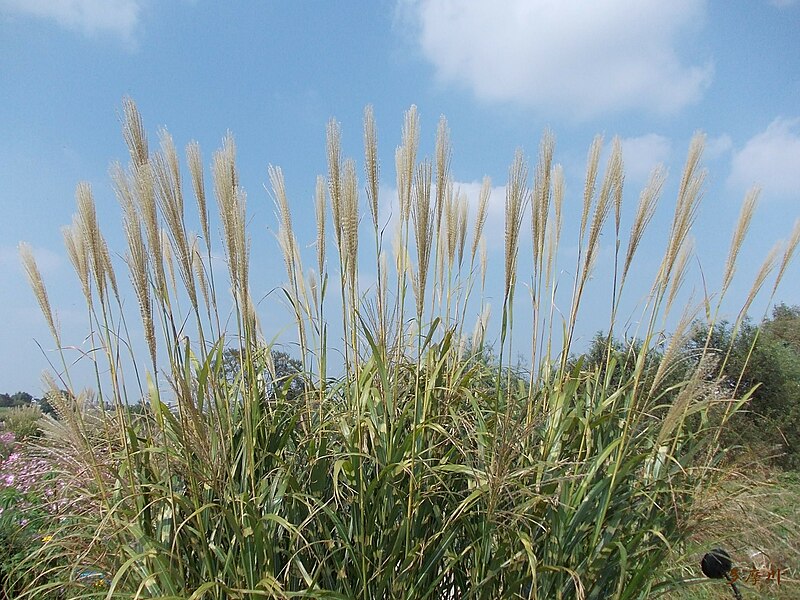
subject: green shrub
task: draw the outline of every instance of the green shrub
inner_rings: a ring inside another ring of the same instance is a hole
[[[17,442],[12,452],[0,465],[0,598],[17,598],[29,587],[33,580],[45,577],[55,560],[54,556],[41,557],[40,553],[57,523],[60,510],[59,483],[53,479],[49,463],[31,452],[25,444]],[[29,560],[32,555],[40,555],[41,560],[36,564],[35,574],[30,567]]]
[[[17,440],[22,441],[28,438],[39,436],[40,428],[39,422],[42,417],[42,412],[38,406],[25,406],[10,409],[3,414],[4,428],[7,431],[12,432]]]
[[[787,341],[785,336],[793,332],[779,315],[789,309],[780,304],[773,313],[773,318],[765,320],[759,329],[746,320],[737,327],[720,322],[710,334],[708,328],[700,328],[694,337],[693,347],[702,347],[710,339],[710,346],[723,362],[722,371],[723,385],[729,390],[754,389],[750,400],[737,415],[732,418],[723,434],[726,445],[737,445],[745,451],[754,453],[771,464],[790,469],[800,468],[800,350]],[[795,316],[794,328],[800,326],[800,320]]]
[[[12,486],[0,484],[0,598],[8,599],[17,598],[25,589],[25,579],[21,574],[20,566],[31,552],[41,544],[42,535],[39,531],[43,515],[37,507],[39,500],[38,494],[21,492]]]

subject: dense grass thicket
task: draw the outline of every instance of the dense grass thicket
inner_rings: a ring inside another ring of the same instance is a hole
[[[30,250],[22,246],[23,260],[63,361],[51,379],[59,421],[49,421],[36,456],[48,462],[58,498],[42,541],[9,577],[20,598],[335,598],[348,599],[647,598],[680,586],[685,575],[672,559],[686,554],[708,515],[708,493],[720,489],[721,430],[751,392],[747,385],[728,386],[730,354],[715,347],[718,307],[728,291],[757,196],[746,197],[717,293],[702,304],[706,337],[693,353],[695,368],[674,377],[698,314],[675,304],[693,254],[690,233],[703,190],[702,135],[693,138],[682,174],[663,260],[653,274],[636,346],[621,359],[611,348],[594,362],[570,359],[589,277],[600,252],[601,232],[615,244],[609,340],[616,334],[618,312],[661,193],[665,175],[657,169],[641,194],[632,224],[622,224],[623,160],[616,139],[601,170],[602,139],[593,141],[588,156],[581,212],[576,264],[557,264],[565,199],[563,170],[554,162],[554,139],[546,133],[532,169],[521,152],[513,158],[506,185],[503,275],[496,360],[487,360],[486,252],[483,240],[491,182],[485,180],[474,221],[451,179],[448,127],[440,121],[433,158],[418,156],[419,124],[415,107],[406,113],[395,165],[399,202],[396,229],[386,230],[379,217],[377,129],[370,109],[365,112],[363,180],[354,160],[342,158],[338,123],[328,124],[328,173],[317,180],[315,253],[310,270],[296,237],[282,172],[273,166],[268,173],[279,220],[278,243],[286,269],[285,298],[295,319],[298,364],[279,370],[251,294],[248,218],[231,136],[213,156],[208,180],[197,143],[186,146],[187,177],[170,134],[161,131],[158,150],[151,149],[135,105],[126,101],[124,131],[131,162],[111,168],[122,212],[127,273],[116,272],[88,184],[77,186],[78,212],[63,237],[85,297],[98,384],[93,391],[75,389],[70,381],[70,357]],[[733,341],[757,292],[774,293],[800,242],[800,226],[767,258],[728,333]],[[520,340],[530,341],[529,370],[514,369],[511,355]],[[556,285],[573,288],[568,306],[556,305]],[[358,270],[370,261],[376,281],[366,288]],[[522,331],[513,318],[523,305],[532,327]],[[531,253],[519,253],[523,227],[531,230]],[[199,235],[186,229],[190,194]],[[524,281],[531,302],[514,300]],[[343,368],[331,368],[333,353],[343,356]],[[664,322],[678,323],[665,339]],[[227,273],[215,268],[224,253]],[[231,296],[233,314],[221,314]]]

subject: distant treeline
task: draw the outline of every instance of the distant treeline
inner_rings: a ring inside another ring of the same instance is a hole
[[[57,416],[55,410],[46,397],[38,398],[34,397],[29,392],[19,391],[13,394],[5,393],[0,393],[0,408],[13,408],[35,406],[39,407],[43,413]]]
[[[725,322],[718,323],[712,331],[700,325],[688,341],[683,361],[673,366],[667,385],[689,377],[685,371],[698,367],[691,357],[711,339],[710,347],[719,349],[720,384],[737,395],[754,389],[750,400],[730,421],[723,443],[729,447],[749,448],[766,457],[773,463],[785,468],[800,469],[800,306],[781,303],[773,308],[772,314],[758,325],[746,321],[737,327]],[[609,340],[604,333],[598,332],[586,352],[573,358],[573,362],[581,361],[584,368],[605,366],[611,342],[611,351],[623,371],[632,369],[636,354],[629,351],[639,344],[638,340]],[[286,386],[292,395],[300,395],[304,387],[301,361],[282,351],[272,350],[272,358],[277,384]],[[58,417],[47,395],[39,399],[22,390],[12,394],[0,393],[0,410],[7,408],[37,406],[46,414]],[[238,377],[240,358],[237,351],[229,349],[224,352],[223,368],[227,379],[233,381]],[[658,369],[659,355],[657,351],[648,370],[653,372]],[[133,412],[145,410],[140,401],[129,405]],[[60,394],[67,396],[68,392],[62,390]]]
[[[690,370],[697,368],[698,351],[708,344],[717,360],[710,376],[723,391],[730,391],[733,398],[753,390],[749,401],[729,421],[721,441],[728,449],[752,451],[776,465],[791,469],[800,469],[800,306],[781,303],[774,307],[771,315],[757,325],[747,320],[737,327],[727,322],[719,322],[710,332],[707,326],[699,325],[687,343],[680,361],[673,365],[665,387],[685,381]],[[584,368],[604,368],[609,350],[609,340],[603,332],[599,332],[586,352],[575,360],[581,359]],[[637,353],[629,350],[638,348],[639,340],[610,340],[612,354],[623,371],[632,372]],[[660,354],[656,351],[646,371],[652,373],[658,369]]]

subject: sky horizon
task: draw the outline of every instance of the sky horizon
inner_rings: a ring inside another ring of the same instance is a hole
[[[233,133],[251,222],[256,293],[264,302],[266,328],[279,330],[281,322],[270,322],[268,307],[285,275],[276,251],[274,205],[266,189],[268,164],[282,167],[301,244],[313,243],[313,196],[316,176],[326,172],[325,129],[331,117],[341,122],[344,155],[356,157],[363,190],[362,118],[365,106],[372,105],[377,120],[385,218],[394,190],[394,149],[399,143],[404,111],[415,104],[421,117],[421,155],[431,155],[439,116],[447,116],[453,148],[452,174],[472,203],[485,175],[494,185],[488,227],[490,254],[502,236],[502,192],[516,148],[524,149],[532,170],[543,131],[552,130],[556,139],[555,160],[565,167],[569,228],[581,199],[586,155],[595,134],[621,138],[626,170],[626,216],[628,220],[652,168],[661,163],[670,173],[640,261],[644,288],[662,255],[678,181],[692,136],[699,130],[707,135],[704,162],[708,177],[694,232],[697,256],[684,298],[718,284],[742,201],[754,184],[761,187],[759,206],[722,316],[734,319],[766,254],[778,239],[789,237],[800,209],[800,0],[754,0],[750,2],[600,0],[589,5],[573,0],[501,0],[464,3],[454,0],[379,0],[367,3],[289,2],[211,3],[197,0],[0,0],[0,317],[0,392],[38,394],[53,344],[17,256],[19,241],[31,243],[68,343],[85,349],[85,310],[79,286],[63,247],[60,228],[72,221],[77,183],[90,182],[112,252],[124,253],[120,211],[108,173],[111,163],[129,161],[121,132],[122,98],[131,97],[141,111],[152,149],[157,147],[159,127],[166,127],[181,151],[191,139],[200,142],[206,166],[228,130]],[[774,301],[800,305],[799,262],[793,261]],[[585,340],[603,326],[603,310],[589,308],[579,335]],[[768,309],[768,293],[760,295],[749,313],[757,321]],[[599,280],[608,272],[610,232],[597,267]]]

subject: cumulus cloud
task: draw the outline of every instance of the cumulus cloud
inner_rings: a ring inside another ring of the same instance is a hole
[[[800,198],[800,118],[788,119],[778,118],[769,125],[766,130],[752,137],[741,150],[734,152],[731,171],[728,181],[732,186],[743,188],[756,184],[762,187],[764,195],[783,198]]]
[[[464,2],[460,0],[400,0],[400,13],[409,24],[423,55],[432,63],[439,78],[445,82],[466,85],[481,100],[519,103],[525,106],[586,118],[609,112],[631,109],[670,113],[698,100],[709,85],[713,69],[710,62],[693,64],[682,58],[677,51],[684,35],[695,30],[704,17],[706,0],[686,0],[682,2],[665,2],[658,0],[600,0],[592,2],[577,0],[504,0]]]
[[[50,273],[56,273],[59,269],[63,268],[64,261],[61,255],[46,248],[45,247],[33,247],[33,254],[41,273],[45,274]],[[21,274],[23,270],[18,247],[6,246],[0,246],[0,269],[5,270],[5,269],[14,270]]]
[[[725,133],[717,137],[709,137],[706,141],[704,154],[705,158],[711,160],[719,158],[727,153],[732,149],[733,143],[731,137]]]
[[[641,136],[621,139],[626,178],[638,182],[646,181],[653,169],[659,164],[666,165],[669,161],[671,150],[671,143],[669,138],[653,133]]]
[[[54,21],[62,27],[88,35],[106,33],[118,36],[127,42],[132,41],[134,32],[138,24],[142,6],[141,0],[0,0],[0,13],[24,15]]]

